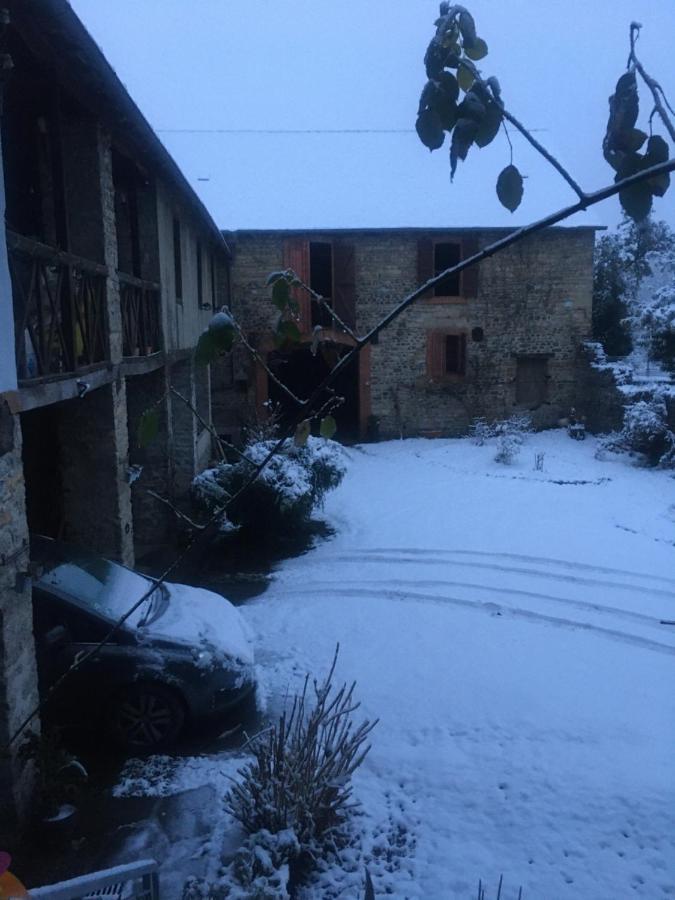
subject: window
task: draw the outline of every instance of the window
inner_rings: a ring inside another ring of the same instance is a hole
[[[435,242],[434,247],[434,272],[435,276],[459,263],[461,259],[461,244],[454,242]],[[460,274],[458,273],[442,280],[434,289],[434,297],[460,296]]]
[[[333,251],[331,243],[325,242],[311,242],[309,248],[310,278],[310,287],[324,298],[329,306],[332,306],[333,286]],[[333,321],[328,311],[317,303],[312,302],[312,327],[320,326],[330,327]]]
[[[181,227],[179,219],[173,218],[173,240],[175,296],[177,300],[181,300],[183,295],[182,284],[182,259],[181,236]]]
[[[198,304],[200,308],[203,306],[203,281],[202,258],[202,249],[201,244],[198,240],[196,247],[197,284],[197,296]]]
[[[427,337],[427,376],[433,380],[441,380],[445,378],[451,378],[464,377],[466,370],[466,333],[430,332]]]
[[[456,334],[445,335],[445,374],[465,375],[465,336]]]
[[[548,374],[548,356],[524,356],[517,359],[516,383],[516,403],[530,409],[535,409],[545,402],[547,396]]]
[[[215,256],[211,252],[210,257],[210,269],[211,291],[211,302],[214,312],[218,306],[217,301],[216,274]]]

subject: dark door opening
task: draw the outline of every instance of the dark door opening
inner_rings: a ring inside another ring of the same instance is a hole
[[[306,400],[342,356],[349,351],[348,347],[330,342],[325,342],[314,357],[307,345],[288,353],[274,352],[268,357],[268,364],[276,376],[299,398]],[[335,439],[345,443],[352,443],[359,440],[359,362],[356,356],[338,377],[332,388],[337,396],[345,399],[333,414],[337,424]],[[268,379],[269,399],[281,407],[283,424],[297,413],[297,406],[272,379]]]
[[[22,453],[25,479],[27,520],[30,532],[56,538],[62,537],[64,522],[63,491],[61,472],[61,449],[59,439],[59,414],[57,404],[30,411],[21,414],[21,422],[23,445]]]

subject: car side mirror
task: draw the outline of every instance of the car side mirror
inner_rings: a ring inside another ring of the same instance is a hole
[[[58,625],[46,632],[44,639],[45,645],[48,649],[53,651],[61,649],[71,642],[71,636],[66,626]]]

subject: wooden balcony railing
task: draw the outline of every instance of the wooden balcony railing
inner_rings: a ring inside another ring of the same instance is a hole
[[[120,296],[123,332],[123,355],[127,357],[151,355],[161,350],[161,294],[159,284],[141,279],[122,273],[118,273],[120,285]]]
[[[17,371],[19,381],[71,373],[103,361],[107,358],[107,340],[105,307],[107,267],[81,258],[11,232],[6,232],[12,283],[15,324]]]

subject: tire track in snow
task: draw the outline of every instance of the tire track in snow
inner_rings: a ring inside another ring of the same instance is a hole
[[[374,563],[390,563],[424,565],[450,564],[469,568],[502,572],[512,574],[521,574],[533,578],[540,578],[573,584],[577,584],[592,587],[600,587],[635,592],[636,590],[652,596],[665,597],[671,602],[675,602],[675,592],[651,587],[646,587],[618,582],[558,573],[542,570],[513,566],[502,565],[497,563],[483,563],[475,561],[454,560],[432,557],[421,559],[405,559],[400,556],[372,555],[365,557],[363,553],[355,552],[336,555],[335,559],[345,562]]]
[[[549,615],[515,607],[501,606],[491,601],[482,601],[444,595],[395,591],[386,588],[379,590],[342,588],[331,583],[330,590],[332,595],[348,598],[374,597],[380,599],[384,597],[401,602],[435,603],[441,605],[448,604],[471,609],[478,609],[493,615],[499,614],[505,617],[516,618],[549,624],[568,629],[589,631],[612,640],[670,655],[675,655],[675,646],[644,638],[619,630]],[[280,595],[298,596],[303,595],[316,596],[316,590],[303,587],[276,591]]]
[[[380,585],[386,589],[391,588],[395,589],[419,586],[429,588],[439,587],[444,588],[465,588],[496,593],[503,596],[530,598],[567,606],[585,612],[635,622],[646,627],[652,627],[663,632],[659,617],[624,609],[532,591],[470,582],[447,580],[429,580],[417,579],[410,581],[399,579],[348,579],[340,578],[340,585]],[[333,582],[312,582],[308,583],[316,590],[332,590]]]
[[[356,553],[367,554],[385,554],[390,553],[410,555],[446,555],[450,556],[461,555],[506,559],[512,559],[524,562],[553,564],[567,569],[580,570],[602,574],[619,575],[659,582],[675,586],[675,579],[648,573],[606,567],[552,558],[492,551],[460,549],[454,549],[404,548],[396,547],[394,548],[373,548],[351,551]]]

